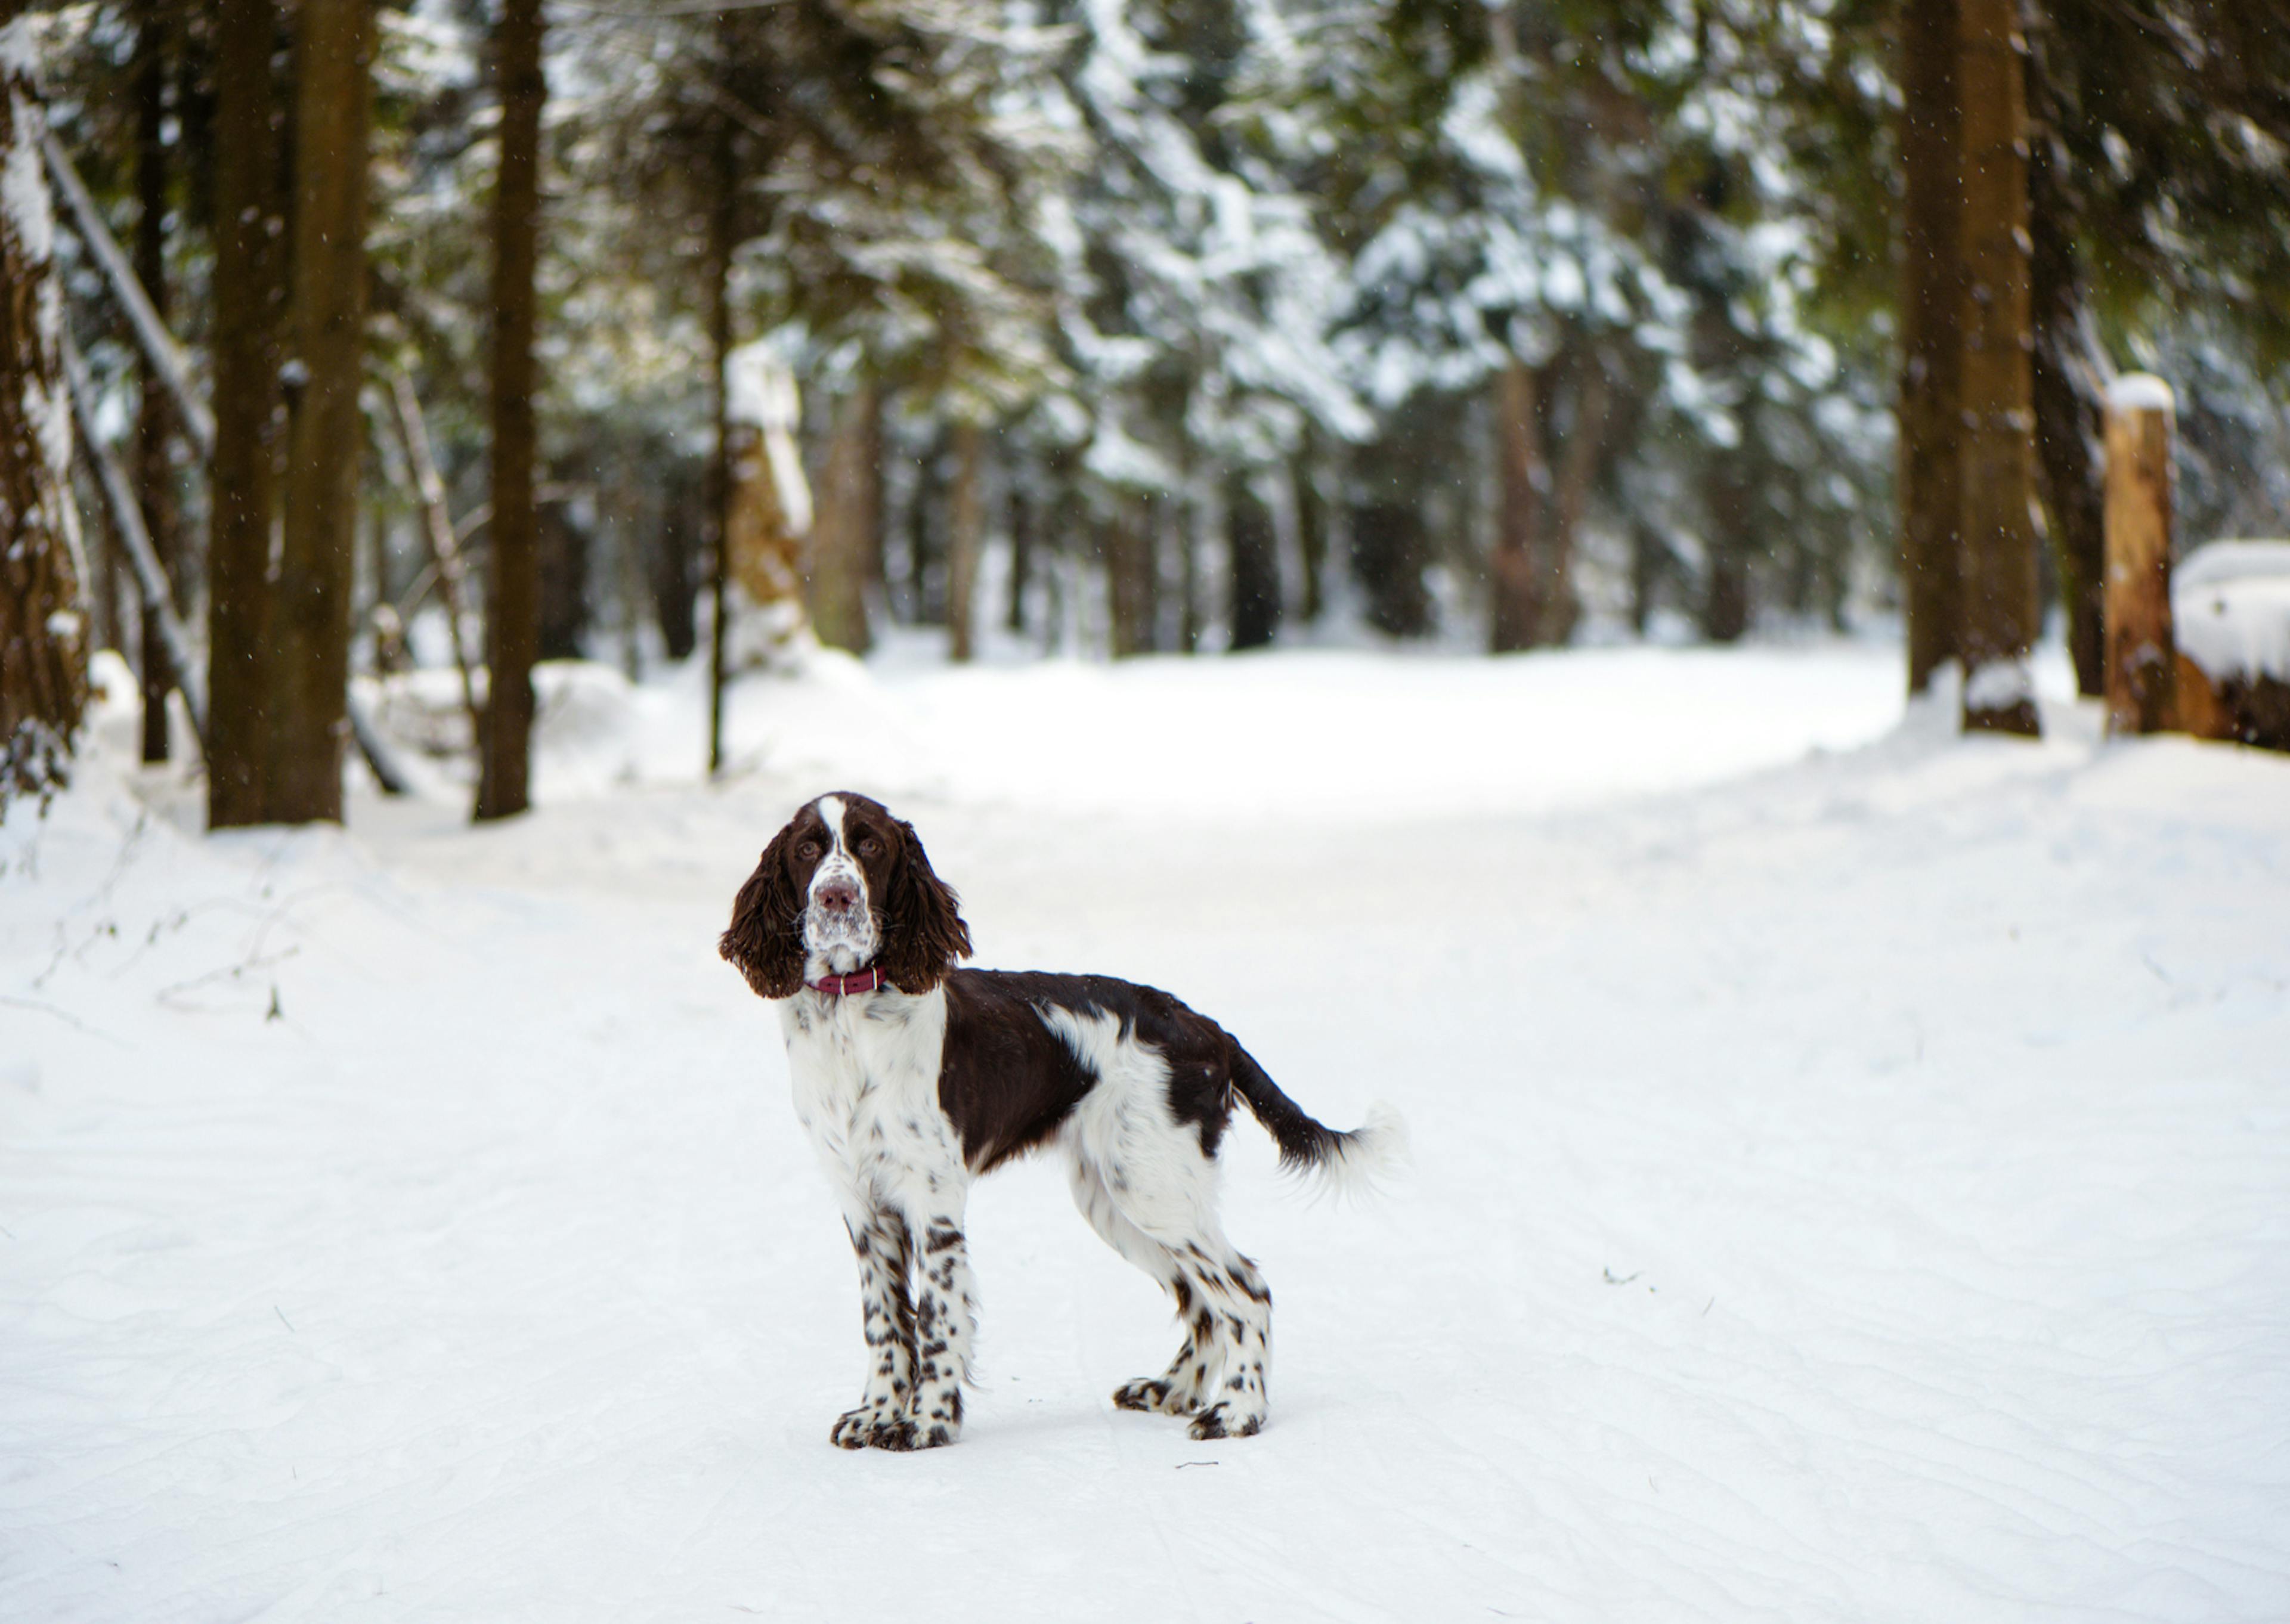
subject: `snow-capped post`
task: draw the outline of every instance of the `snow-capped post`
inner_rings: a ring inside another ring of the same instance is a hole
[[[87,576],[69,485],[73,424],[61,372],[62,287],[52,268],[54,220],[38,150],[44,125],[32,77],[37,57],[33,20],[18,17],[0,25],[0,805],[17,794],[43,795],[67,781],[67,761],[85,702],[87,620],[83,589]]]
[[[2171,600],[2174,395],[2167,382],[2149,373],[2133,373],[2118,378],[2108,390],[2105,428],[2105,606],[2106,690],[2109,731],[2117,733],[2149,733],[2174,724],[2175,652]]]
[[[804,542],[813,531],[813,500],[796,436],[800,425],[800,396],[795,376],[766,339],[733,348],[726,359],[726,429],[730,491],[725,518],[730,581],[739,590],[733,626],[756,620],[770,649],[805,625],[803,563]],[[755,658],[755,650],[742,647],[732,653],[735,668]]]

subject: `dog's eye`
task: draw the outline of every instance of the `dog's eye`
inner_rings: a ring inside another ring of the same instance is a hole
[[[821,847],[814,841],[804,841],[797,849],[797,856],[805,860],[814,860],[821,855]]]
[[[870,836],[861,839],[858,848],[861,856],[872,857],[879,855],[882,850],[881,842]]]

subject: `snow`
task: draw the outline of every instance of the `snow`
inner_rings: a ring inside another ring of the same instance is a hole
[[[2033,676],[2023,659],[2014,658],[1984,661],[1973,671],[1965,684],[1964,702],[1967,710],[1990,712],[2007,710],[2034,697]]]
[[[1669,656],[1621,651],[1496,661],[1324,654],[971,671],[830,661],[741,687],[733,719],[743,772],[720,787],[564,772],[619,738],[608,684],[583,680],[577,734],[544,747],[540,813],[476,830],[454,804],[354,802],[351,829],[189,834],[189,788],[131,767],[132,710],[108,701],[76,788],[0,830],[0,1618],[843,1619],[925,1597],[933,1618],[2278,1620],[2290,1613],[2290,1202],[2289,760],[2177,739],[2112,741],[2046,651],[2044,742],[1956,738],[1951,707],[1876,694],[1897,652],[1819,647]],[[1272,1427],[1259,1439],[1207,1444],[1107,1402],[1115,1383],[1164,1363],[1175,1334],[1153,1289],[1085,1231],[1052,1166],[1027,1164],[979,1187],[970,1229],[985,1296],[983,1378],[959,1447],[911,1458],[833,1452],[825,1429],[857,1390],[861,1351],[848,1249],[789,1113],[775,1020],[712,953],[731,892],[792,804],[843,782],[892,790],[963,896],[984,964],[1096,968],[1169,986],[1228,1023],[1309,1109],[1343,1126],[1389,1096],[1414,1132],[1414,1176],[1359,1209],[1299,1201],[1253,1127],[1234,1133],[1227,1217],[1279,1298]],[[692,708],[675,684],[626,691],[636,732]]]
[[[2132,372],[2118,375],[2107,385],[2107,401],[2111,409],[2124,412],[2141,411],[2174,412],[2174,396],[2170,383],[2159,377],[2147,372]]]
[[[2230,540],[2212,543],[2196,550],[2174,568],[2172,580],[2173,613],[2176,645],[2208,676],[2217,681],[2267,676],[2290,683],[2290,541]]]

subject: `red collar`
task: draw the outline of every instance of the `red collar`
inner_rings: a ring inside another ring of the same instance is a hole
[[[837,996],[870,992],[888,985],[878,968],[871,966],[864,970],[846,975],[829,974],[806,984],[813,990],[828,996]]]

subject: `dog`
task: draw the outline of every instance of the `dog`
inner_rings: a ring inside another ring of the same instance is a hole
[[[970,1182],[1021,1154],[1054,1145],[1067,1159],[1075,1202],[1097,1235],[1172,1294],[1185,1338],[1165,1376],[1129,1380],[1112,1396],[1118,1407],[1189,1417],[1195,1439],[1253,1436],[1267,1420],[1271,1295],[1258,1268],[1226,1240],[1217,1217],[1218,1151],[1238,1098],[1276,1140],[1283,1166],[1349,1185],[1371,1180],[1404,1152],[1404,1128],[1388,1108],[1373,1108],[1363,1128],[1340,1133],[1309,1117],[1224,1029],[1165,992],[1108,977],[957,969],[973,949],[956,892],[934,874],[914,828],[865,796],[837,792],[805,804],[771,842],[739,892],[718,948],[762,998],[777,1002],[789,1052],[796,1111],[829,1174],[858,1260],[869,1370],[861,1402],[832,1425],[835,1445],[900,1451],[949,1445],[960,1436],[975,1332],[976,1294],[962,1225]]]

